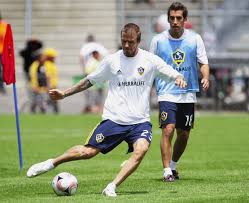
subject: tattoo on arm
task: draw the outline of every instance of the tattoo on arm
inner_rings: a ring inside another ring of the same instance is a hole
[[[92,86],[92,85],[88,79],[84,78],[85,79],[80,80],[77,84],[70,88],[66,90],[65,89],[64,96],[65,97],[67,97],[74,94],[85,90]]]

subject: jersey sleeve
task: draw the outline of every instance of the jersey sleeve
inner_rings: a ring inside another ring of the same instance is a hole
[[[156,72],[156,76],[160,77],[161,79],[168,80],[175,80],[177,76],[182,76],[182,74],[181,74],[177,71],[173,69],[173,67],[169,65],[159,57],[155,55],[154,56],[154,63],[156,67],[155,66]]]
[[[196,41],[197,39],[197,61],[202,64],[208,64],[208,60],[205,48],[204,43],[200,35],[197,34]]]
[[[107,57],[103,59],[97,69],[93,72],[87,76],[87,78],[92,84],[105,82],[105,81],[109,80],[110,72],[110,59],[111,58]]]

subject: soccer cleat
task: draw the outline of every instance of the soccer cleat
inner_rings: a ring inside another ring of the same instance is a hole
[[[172,175],[173,173],[174,178],[178,180],[179,178],[179,174],[177,170],[172,170]]]
[[[175,177],[174,176],[169,174],[169,175],[163,177],[163,181],[166,182],[174,182],[175,181]]]
[[[116,187],[113,183],[109,183],[103,191],[102,194],[105,196],[112,197],[116,197],[117,195],[115,191]]]
[[[32,177],[37,176],[46,172],[53,169],[54,167],[53,162],[52,164],[53,159],[49,159],[49,160],[39,163],[33,165],[28,169],[27,173],[27,177]]]

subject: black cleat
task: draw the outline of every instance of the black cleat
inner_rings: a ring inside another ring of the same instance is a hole
[[[174,178],[178,180],[179,179],[179,175],[177,170],[172,170],[172,175],[173,173]]]

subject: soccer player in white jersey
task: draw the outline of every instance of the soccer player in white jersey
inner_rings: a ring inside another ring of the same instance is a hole
[[[98,69],[83,79],[77,84],[70,88],[63,91],[55,89],[49,91],[50,97],[54,100],[58,100],[63,99],[69,96],[87,89],[97,82],[109,81],[109,89],[102,116],[103,120],[98,125],[91,135],[87,139],[85,144],[75,146],[70,149],[60,156],[31,166],[27,172],[28,177],[36,176],[46,172],[65,162],[84,159],[89,159],[95,156],[100,152],[104,154],[112,150],[124,140],[128,143],[128,151],[133,152],[131,156],[111,183],[109,183],[103,191],[104,195],[113,197],[117,196],[116,191],[116,187],[120,185],[128,176],[134,172],[139,165],[147,151],[150,145],[152,137],[152,126],[150,122],[149,109],[149,100],[150,90],[155,77],[159,76],[169,81],[173,81],[178,86],[182,88],[186,88],[186,83],[182,75],[169,66],[159,57],[151,53],[138,48],[141,36],[140,28],[136,24],[130,23],[125,25],[121,32],[121,40],[123,49],[113,54],[106,57],[101,63]]]
[[[159,116],[160,128],[162,128],[161,147],[161,152],[163,167],[163,180],[167,182],[171,182],[179,178],[176,168],[176,164],[185,150],[189,136],[190,130],[193,126],[194,120],[194,104],[196,101],[196,94],[199,90],[198,75],[198,67],[202,77],[201,84],[204,91],[205,91],[209,88],[209,66],[204,44],[200,36],[196,33],[190,30],[184,29],[184,23],[187,19],[188,10],[181,2],[173,2],[168,10],[168,20],[171,28],[156,36],[152,39],[150,51],[159,56],[168,64],[169,64],[176,70],[183,75],[187,82],[187,88],[181,89],[171,83],[167,83],[159,78],[156,79],[156,86],[159,104]],[[176,127],[177,136],[172,153],[171,141]]]

